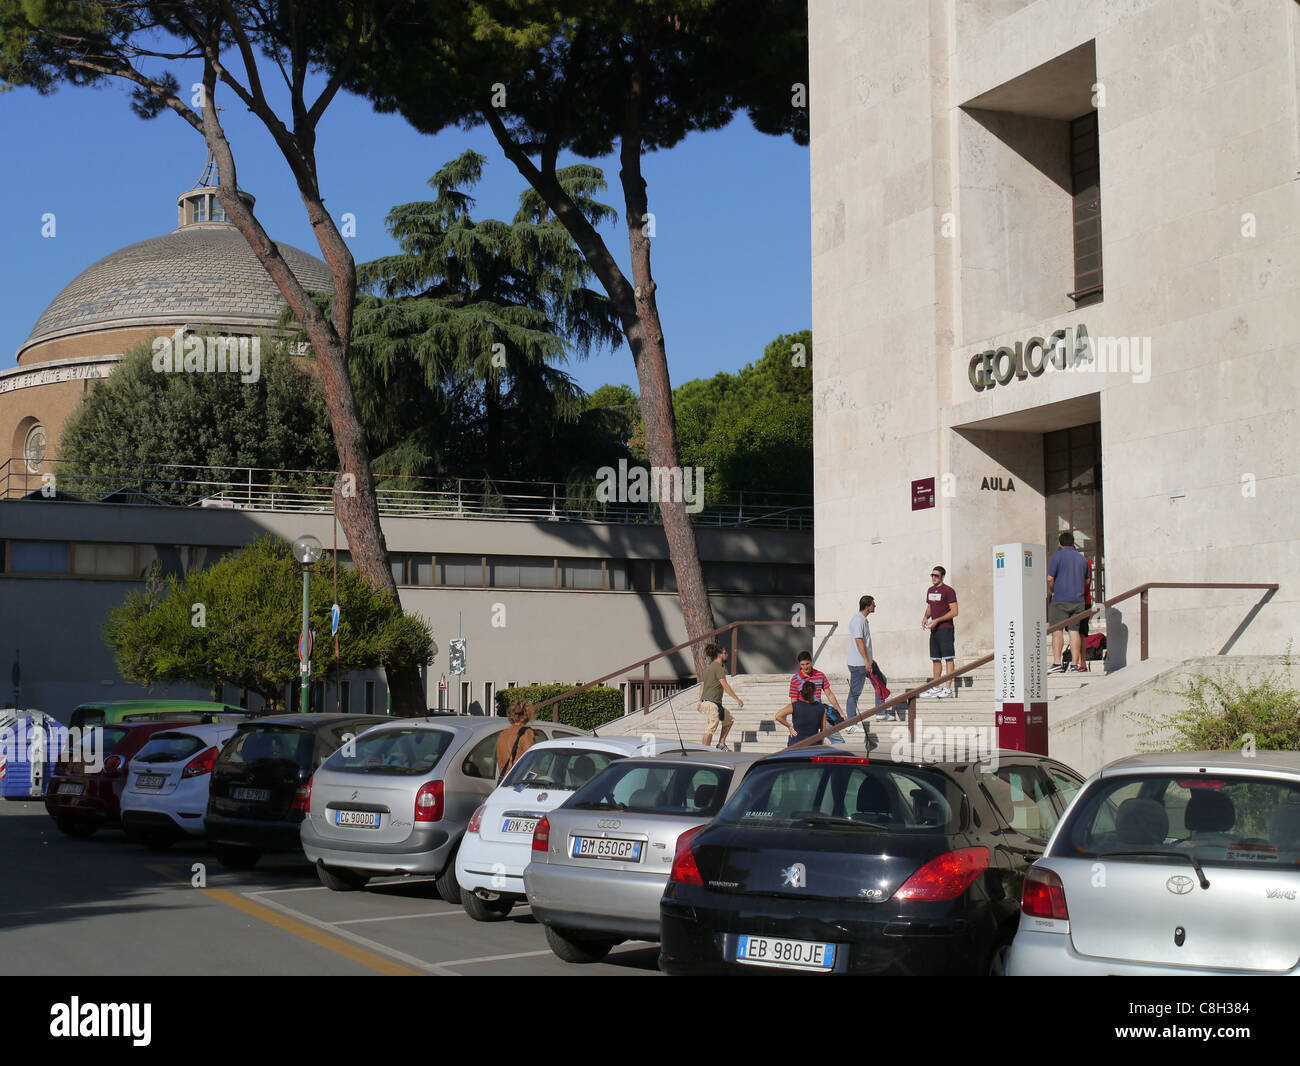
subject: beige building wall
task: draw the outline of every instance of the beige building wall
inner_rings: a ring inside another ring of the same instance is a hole
[[[1044,542],[1041,434],[1071,425],[1101,421],[1107,593],[1114,594],[1146,581],[1273,581],[1282,588],[1240,629],[1260,593],[1152,591],[1151,654],[1278,653],[1300,628],[1296,524],[1300,483],[1300,267],[1295,247],[1300,217],[1300,124],[1296,107],[1300,5],[1272,0],[876,0],[871,4],[814,3],[810,8],[813,252],[817,600],[823,612],[848,618],[863,591],[878,598],[872,625],[878,655],[897,672],[928,671],[926,638],[919,625],[929,566],[945,564],[959,597],[958,658],[991,651],[990,545],[1002,541]],[[973,355],[1083,324],[1093,339],[1125,338],[1150,361],[1141,369],[1047,373],[977,392],[967,376]],[[1074,309],[1070,186],[1060,164],[1069,120],[1094,106],[1098,114],[1104,289],[1102,302]],[[936,507],[911,511],[910,481],[935,477]],[[1136,598],[1113,621],[1137,633]],[[981,489],[984,478],[1014,478],[1015,492]]]

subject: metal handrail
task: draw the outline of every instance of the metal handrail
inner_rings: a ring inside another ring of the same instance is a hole
[[[794,628],[809,628],[820,626],[830,626],[832,634],[838,625],[838,621],[811,621],[797,627],[786,621],[736,621],[717,628],[707,633],[617,669],[597,679],[535,704],[534,711],[540,711],[548,706],[552,707],[552,722],[558,722],[558,705],[560,701],[638,668],[643,670],[642,684],[643,688],[642,714],[649,711],[650,664],[704,641],[708,641],[726,632],[731,631],[730,674],[735,676],[738,653],[740,628],[746,626],[784,626]]]
[[[1278,583],[1237,583],[1233,582],[1193,583],[1156,581],[1142,584],[1110,598],[1047,628],[1047,635],[1055,632],[1136,595],[1140,595],[1140,659],[1145,662],[1148,657],[1148,592],[1154,588],[1193,589],[1261,589],[1276,593],[1279,587]],[[921,693],[993,662],[995,656],[991,653],[964,665],[928,683],[893,697],[872,709],[789,746],[798,748],[817,743],[831,734],[866,720],[878,713],[906,703],[909,742],[915,740],[916,700]]]

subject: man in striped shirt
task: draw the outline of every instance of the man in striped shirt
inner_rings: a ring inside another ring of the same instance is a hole
[[[798,659],[798,670],[791,678],[789,692],[791,702],[800,699],[800,691],[804,682],[811,681],[816,687],[816,699],[820,702],[824,700],[830,703],[838,714],[838,721],[843,719],[843,711],[829,684],[827,677],[823,672],[813,667],[811,653],[806,651],[801,653]],[[858,731],[856,726],[849,731]],[[838,739],[838,733],[831,738]]]

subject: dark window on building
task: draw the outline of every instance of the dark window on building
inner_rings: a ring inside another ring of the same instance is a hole
[[[1046,547],[1049,556],[1059,548],[1059,534],[1068,531],[1074,534],[1076,548],[1088,558],[1092,566],[1094,602],[1104,598],[1105,580],[1103,533],[1104,523],[1102,496],[1101,426],[1098,422],[1044,434],[1046,518]]]
[[[435,560],[435,579],[437,585],[480,587],[484,584],[484,568],[482,556],[458,555],[436,555]]]
[[[1079,307],[1099,302],[1102,297],[1102,263],[1099,179],[1099,147],[1097,113],[1093,111],[1070,122],[1070,165],[1073,201],[1073,243],[1075,270],[1075,291],[1069,294]]]

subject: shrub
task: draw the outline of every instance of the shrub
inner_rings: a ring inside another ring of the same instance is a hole
[[[624,699],[620,690],[606,686],[598,686],[569,697],[558,704],[560,723],[589,731],[622,716],[624,712]],[[527,700],[536,704],[578,687],[583,682],[555,683],[514,687],[497,691],[496,696],[498,713],[505,715],[516,700]],[[550,707],[539,711],[539,719],[550,720]]]
[[[1167,719],[1159,719],[1149,715],[1134,715],[1135,719],[1148,726],[1144,750],[1194,751],[1199,750],[1238,750],[1248,746],[1263,750],[1300,750],[1300,692],[1290,687],[1284,675],[1278,672],[1262,676],[1254,672],[1243,683],[1226,670],[1219,670],[1216,675],[1194,674],[1172,693],[1182,698],[1185,707]]]

